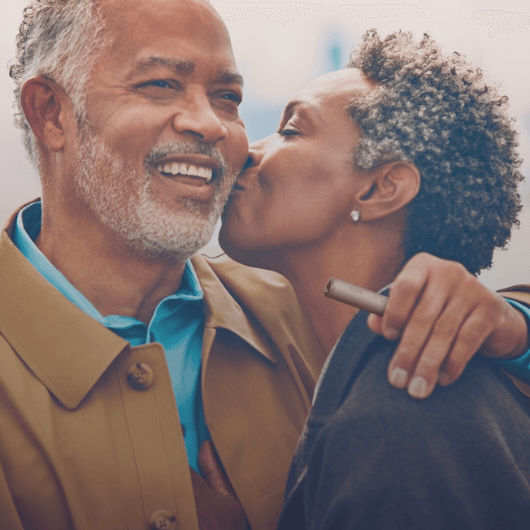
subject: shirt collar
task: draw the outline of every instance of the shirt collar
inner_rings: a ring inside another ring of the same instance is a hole
[[[109,328],[115,328],[123,327],[123,320],[110,317],[104,317],[88,299],[68,281],[66,277],[47,259],[34,242],[39,234],[41,229],[42,209],[41,201],[37,201],[25,206],[19,213],[13,228],[12,241],[25,257],[43,277],[69,300],[92,318]],[[200,301],[204,296],[196,274],[188,259],[186,264],[179,290],[163,300],[177,299],[189,301]]]
[[[75,409],[118,355],[130,346],[128,342],[106,328],[69,301],[36,270],[16,247],[11,238],[18,210],[8,221],[6,227],[0,234],[0,288],[3,298],[0,308],[0,332],[17,354],[35,375],[66,408]],[[193,273],[203,287],[205,294],[202,302],[205,312],[205,326],[213,328],[223,327],[239,335],[259,353],[272,362],[277,361],[265,338],[226,289],[202,257],[196,256],[192,261],[197,274]],[[203,350],[203,364],[208,359],[209,347]]]

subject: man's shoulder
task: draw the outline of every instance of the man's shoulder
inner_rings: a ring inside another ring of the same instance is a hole
[[[268,291],[272,289],[276,294],[280,293],[292,300],[297,300],[290,284],[286,278],[275,272],[251,267],[238,263],[224,254],[213,257],[203,254],[197,254],[192,258],[192,262],[195,268],[199,267],[201,268],[208,267],[219,279],[224,284],[233,285],[237,286],[241,290],[245,289],[256,293],[262,291]]]
[[[212,258],[195,254],[191,261],[205,295],[206,305],[216,312],[229,311],[229,307],[233,307],[233,301],[239,307],[252,324],[263,330],[282,351],[292,357],[300,372],[306,370],[297,360],[303,357],[303,366],[309,366],[312,380],[317,378],[325,358],[325,355],[309,323],[303,314],[293,289],[287,279],[275,272],[258,269],[239,264],[225,255]]]
[[[530,284],[521,284],[505,288],[498,290],[498,292],[506,298],[512,299],[520,302],[530,307]]]
[[[209,289],[215,289],[221,286],[244,308],[255,314],[276,319],[290,319],[293,324],[300,322],[309,326],[302,313],[293,289],[287,279],[275,272],[250,267],[240,264],[223,254],[216,257],[210,257],[202,255],[195,255],[192,259],[192,264],[207,295]]]

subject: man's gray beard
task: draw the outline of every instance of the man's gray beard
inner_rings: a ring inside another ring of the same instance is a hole
[[[111,149],[85,126],[79,136],[78,157],[73,176],[77,196],[92,210],[105,226],[111,229],[128,246],[152,259],[169,259],[179,262],[184,261],[209,242],[236,177],[233,172],[229,173],[224,159],[219,150],[207,144],[188,141],[169,142],[155,147],[145,159],[143,173],[134,167],[130,161]],[[201,210],[202,203],[188,198],[181,198],[174,210],[157,200],[150,187],[151,178],[157,161],[167,155],[206,154],[220,163],[221,169],[213,184],[215,188],[214,200],[211,210],[205,215]]]

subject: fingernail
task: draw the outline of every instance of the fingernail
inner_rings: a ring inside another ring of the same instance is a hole
[[[388,340],[393,341],[397,340],[399,337],[399,331],[393,328],[387,328],[384,333],[384,337]]]
[[[401,368],[395,368],[390,375],[390,382],[394,387],[402,389],[406,387],[407,382],[408,378],[408,372]]]
[[[413,378],[408,388],[408,393],[413,397],[421,399],[427,397],[427,381],[422,377],[417,376]]]
[[[443,386],[449,385],[451,381],[450,380],[450,375],[446,372],[443,371],[439,373],[438,378],[438,383]]]

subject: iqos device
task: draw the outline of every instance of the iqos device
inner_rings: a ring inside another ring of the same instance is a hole
[[[360,287],[337,278],[331,277],[325,288],[325,295],[333,299],[350,305],[371,313],[382,316],[388,302],[388,297]]]

